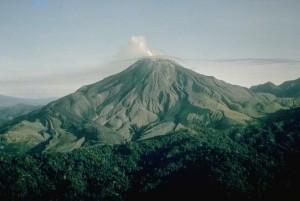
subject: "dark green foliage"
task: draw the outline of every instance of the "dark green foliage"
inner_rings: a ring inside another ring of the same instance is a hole
[[[254,123],[246,128],[232,128],[222,132],[211,129],[202,131],[197,135],[193,135],[187,132],[175,133],[171,135],[140,141],[111,146],[102,146],[96,145],[92,147],[79,149],[70,153],[13,155],[2,153],[0,157],[0,200],[126,200],[130,201],[136,200],[198,200],[204,198],[224,200],[296,200],[300,195],[298,191],[300,178],[299,172],[300,168],[300,108],[295,110],[285,111],[272,115],[258,123]]]

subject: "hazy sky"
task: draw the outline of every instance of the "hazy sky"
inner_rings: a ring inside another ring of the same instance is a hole
[[[28,97],[62,96],[73,91],[81,86],[101,79],[105,76],[125,68],[131,62],[122,60],[149,54],[165,54],[180,58],[179,62],[203,74],[212,75],[231,83],[247,86],[271,80],[277,84],[288,79],[300,78],[300,0],[294,0],[184,0],[180,1],[170,0],[135,1],[91,0],[0,0],[0,94]]]

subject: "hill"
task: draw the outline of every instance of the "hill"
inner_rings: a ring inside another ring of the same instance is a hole
[[[299,79],[288,81],[287,81],[277,86],[274,84],[270,82],[268,82],[264,84],[254,86],[250,88],[251,91],[256,92],[260,92],[269,93],[279,97],[289,97],[300,98],[300,78],[297,78]]]

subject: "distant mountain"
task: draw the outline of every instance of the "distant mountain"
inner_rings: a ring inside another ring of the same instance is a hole
[[[20,104],[33,105],[33,106],[40,105],[45,105],[50,102],[56,99],[54,98],[50,98],[38,99],[34,99],[18,98],[9,96],[1,95],[0,96],[0,107],[8,107]]]
[[[45,105],[54,100],[56,99],[54,98],[34,99],[19,98],[1,95],[0,96],[0,126],[6,122],[11,120],[22,115],[28,114],[29,113],[36,109],[40,108],[40,107]]]
[[[9,147],[13,146],[24,151],[53,151],[66,152],[84,146],[96,144],[116,144],[128,141],[137,141],[171,133],[175,131],[187,130],[193,133],[198,133],[207,128],[222,129],[237,125],[242,125],[266,114],[291,107],[292,99],[282,99],[270,94],[263,94],[255,93],[246,88],[226,83],[213,77],[199,74],[183,67],[171,60],[159,58],[145,58],[139,60],[124,71],[104,79],[94,84],[82,87],[76,92],[51,103],[44,107],[23,117],[10,122],[0,130],[2,141]]]
[[[288,81],[287,81],[277,86],[274,84],[270,82],[268,82],[264,84],[254,86],[249,89],[254,92],[258,92],[269,93],[279,97],[293,97],[300,98],[300,78],[297,78],[299,79]]]
[[[15,105],[7,107],[0,107],[0,126],[6,122],[11,120],[22,115],[28,114],[29,113],[41,107],[42,106],[37,106],[21,104],[16,104],[18,105]]]

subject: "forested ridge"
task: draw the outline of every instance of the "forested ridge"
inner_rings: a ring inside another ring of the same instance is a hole
[[[198,200],[202,199],[237,200],[298,200],[300,194],[298,190],[300,185],[300,108],[278,112],[245,127],[235,127],[225,130],[205,129],[196,134],[192,134],[187,131],[154,138],[142,141],[130,142],[119,145],[97,145],[85,148],[81,148],[69,153],[34,153],[24,154],[0,153],[0,200],[7,200],[152,200],[157,199]]]

